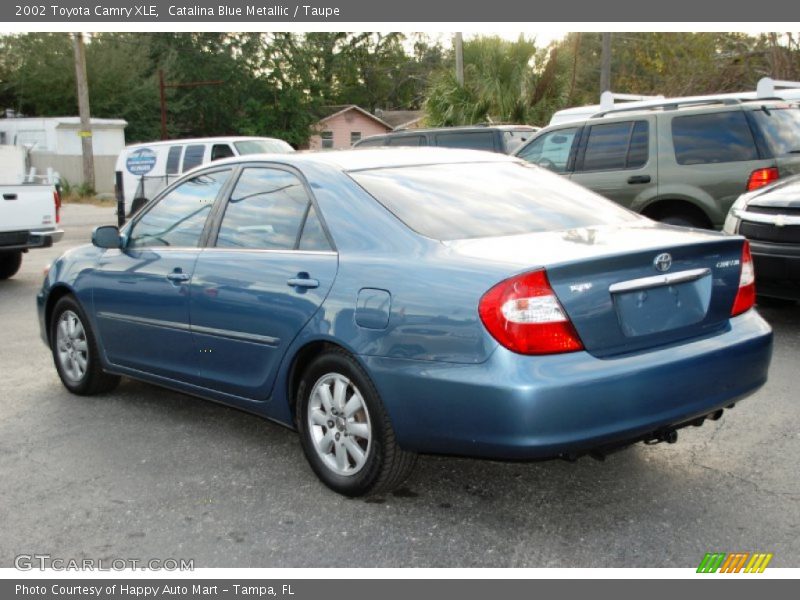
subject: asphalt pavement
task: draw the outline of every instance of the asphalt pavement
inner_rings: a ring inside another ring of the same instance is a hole
[[[192,559],[198,567],[696,567],[706,552],[773,552],[771,567],[800,567],[800,305],[759,308],[775,329],[775,351],[768,385],[715,422],[681,431],[678,444],[638,445],[599,461],[586,458],[576,462],[506,463],[443,457],[422,457],[408,485],[393,494],[366,500],[341,498],[322,485],[308,468],[295,433],[273,423],[216,404],[127,379],[111,394],[89,398],[70,395],[60,384],[49,353],[39,336],[34,303],[44,266],[68,248],[87,241],[94,225],[116,223],[113,208],[67,204],[63,211],[64,239],[53,248],[30,251],[16,277],[0,283],[0,567],[12,567],[15,555],[41,553],[66,559]]]

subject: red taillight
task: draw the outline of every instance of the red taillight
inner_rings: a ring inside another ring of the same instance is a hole
[[[736,316],[748,310],[754,306],[756,294],[754,268],[749,246],[749,242],[745,240],[742,251],[740,278],[738,291],[731,312],[731,316]]]
[[[60,223],[61,196],[59,190],[56,188],[53,193],[54,202],[55,210],[55,220],[56,224]]]
[[[538,355],[571,352],[583,349],[583,344],[550,285],[545,270],[538,270],[502,281],[489,290],[482,298],[479,305],[480,318],[491,335],[503,346],[519,354]]]
[[[747,191],[751,191],[762,187],[778,179],[780,175],[778,169],[774,167],[758,169],[751,173],[746,186]]]

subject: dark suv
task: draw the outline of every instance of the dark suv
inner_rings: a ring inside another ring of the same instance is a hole
[[[386,146],[430,146],[482,150],[506,154],[510,154],[534,135],[541,128],[523,125],[480,125],[476,126],[450,127],[445,128],[401,130],[382,135],[370,136],[359,141],[353,146],[360,148]]]
[[[721,99],[696,101],[668,100],[645,107],[611,110],[586,119],[545,128],[514,153],[519,157],[559,173],[635,211],[657,220],[678,225],[721,228],[730,207],[739,195],[787,175],[800,173],[800,110],[797,106],[777,101],[747,101]]]

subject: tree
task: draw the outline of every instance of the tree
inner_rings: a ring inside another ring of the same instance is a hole
[[[433,80],[425,105],[427,122],[434,126],[460,125],[487,122],[538,123],[550,109],[550,99],[559,94],[558,63],[557,55],[536,47],[534,40],[529,40],[521,36],[516,42],[509,42],[494,35],[466,40],[463,44],[465,80],[463,88],[459,86],[452,68],[441,71]]]

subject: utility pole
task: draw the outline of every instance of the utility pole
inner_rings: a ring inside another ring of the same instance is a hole
[[[86,73],[86,66],[84,42],[82,33],[75,33],[73,37],[74,57],[76,76],[77,96],[80,121],[79,135],[81,139],[83,170],[83,183],[93,191],[95,187],[95,180],[93,158],[93,151],[90,110],[88,85]]]
[[[456,77],[458,85],[463,88],[464,84],[463,48],[462,32],[455,32],[455,53],[456,73]]]
[[[600,92],[601,94],[606,91],[610,91],[611,85],[611,33],[607,32],[602,34],[601,66],[600,87]]]
[[[163,70],[159,68],[159,86],[160,98],[161,120],[161,140],[168,140],[167,131],[167,111],[166,88],[189,88],[212,85],[220,85],[224,83],[224,80],[202,81],[197,81],[181,83],[165,83]]]

